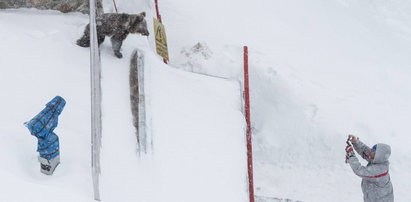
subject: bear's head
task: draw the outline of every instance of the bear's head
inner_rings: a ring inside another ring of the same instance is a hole
[[[145,19],[143,18],[146,16],[145,12],[142,12],[142,13],[135,15],[131,15],[130,17],[130,21],[129,32],[132,33],[139,33],[145,36],[148,36],[149,34],[147,27],[147,24]]]

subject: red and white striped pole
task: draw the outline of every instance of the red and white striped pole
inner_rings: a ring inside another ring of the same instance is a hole
[[[249,86],[249,82],[248,61],[248,47],[244,45],[244,91],[245,109],[247,128],[246,132],[247,146],[247,158],[248,172],[249,194],[250,202],[254,202],[254,190],[253,173],[253,169],[252,148],[252,141],[251,130],[250,109],[250,105]]]

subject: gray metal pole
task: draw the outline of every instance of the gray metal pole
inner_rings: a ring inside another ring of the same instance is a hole
[[[100,57],[97,38],[96,21],[95,22],[96,14],[96,0],[89,0],[90,8],[90,69],[91,91],[91,133],[92,167],[92,174],[94,195],[94,199],[100,201],[99,183],[100,167],[100,159],[101,137],[102,133],[101,118],[101,72]]]

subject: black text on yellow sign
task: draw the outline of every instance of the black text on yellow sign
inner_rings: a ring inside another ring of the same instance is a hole
[[[168,61],[169,59],[168,53],[168,49],[166,35],[164,27],[155,17],[154,19],[154,29],[156,45],[156,52],[161,56]]]

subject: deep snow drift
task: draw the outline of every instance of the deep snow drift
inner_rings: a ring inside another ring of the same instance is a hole
[[[216,194],[221,201],[247,201],[246,168],[246,155],[244,129],[245,123],[241,110],[241,94],[239,82],[189,73],[166,66],[150,49],[147,38],[137,35],[129,36],[123,48],[123,53],[126,57],[120,60],[114,57],[110,43],[104,43],[101,47],[102,64],[103,112],[103,134],[101,154],[101,197],[103,201],[187,201],[214,201]],[[13,19],[8,21],[0,21],[0,25],[7,30],[0,32],[0,37],[5,38],[5,45],[10,48],[1,50],[0,54],[5,56],[0,63],[2,68],[0,91],[8,96],[3,98],[0,131],[1,158],[7,163],[0,165],[1,190],[0,201],[93,201],[90,160],[90,114],[89,77],[89,49],[76,46],[74,41],[80,37],[88,19],[86,15],[76,14],[63,14],[52,11],[23,10],[0,11],[0,19]],[[45,176],[39,172],[39,164],[36,160],[36,140],[22,124],[42,110],[46,102],[56,94],[66,98],[67,105],[60,117],[60,123],[55,132],[60,136],[61,154],[61,163],[57,168],[53,176]],[[129,65],[131,53],[138,46],[144,54],[146,70],[146,96],[148,131],[153,137],[153,149],[147,154],[138,154],[136,148],[136,139],[131,116],[129,94]]]
[[[160,4],[164,24],[167,28],[173,66],[183,69],[214,75],[242,79],[242,44],[250,47],[250,77],[252,119],[254,139],[256,190],[258,195],[306,201],[362,201],[360,178],[353,174],[350,167],[344,163],[345,141],[348,133],[353,133],[370,145],[380,142],[392,145],[391,174],[396,201],[410,201],[409,186],[411,158],[409,154],[411,107],[411,81],[409,77],[411,73],[411,2],[406,0],[349,1],[345,0],[284,1],[276,0],[259,0],[255,1],[237,0],[182,1],[162,0]],[[203,44],[199,54],[192,48],[199,42]]]
[[[89,201],[92,191],[90,165],[90,134],[89,67],[89,54],[87,50],[78,49],[71,38],[80,34],[78,28],[87,23],[86,15],[76,14],[62,15],[55,12],[31,10],[23,10],[0,10],[0,16],[1,36],[4,40],[0,53],[3,57],[0,61],[1,70],[0,79],[0,91],[3,95],[0,107],[1,114],[0,135],[2,139],[0,143],[2,163],[0,167],[1,188],[0,201]],[[56,95],[62,96],[68,102],[60,118],[59,126],[53,131],[60,137],[61,164],[57,168],[55,173],[52,177],[39,173],[40,166],[36,158],[37,154],[36,149],[37,141],[28,131],[23,122],[30,120],[42,109],[46,103]]]

